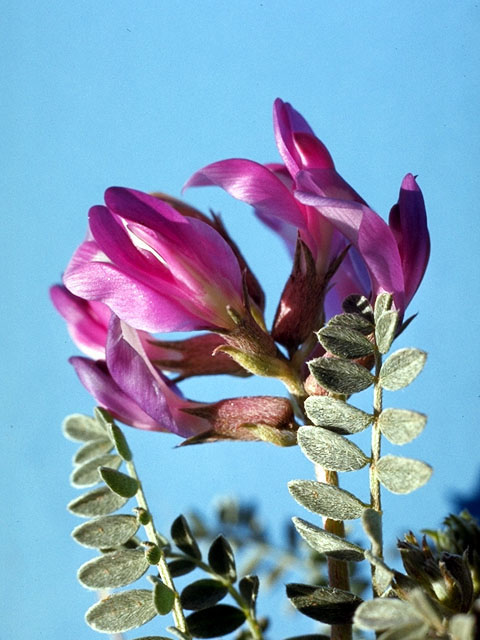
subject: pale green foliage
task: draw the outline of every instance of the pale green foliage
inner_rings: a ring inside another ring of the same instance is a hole
[[[95,630],[105,633],[121,633],[137,628],[152,619],[157,613],[154,602],[152,591],[143,589],[132,590],[116,593],[103,599],[88,609],[85,616],[87,623]]]

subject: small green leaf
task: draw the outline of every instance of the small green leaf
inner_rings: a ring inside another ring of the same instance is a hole
[[[351,329],[359,332],[364,335],[368,335],[374,332],[374,325],[365,317],[356,313],[344,313],[332,317],[328,322],[328,326],[341,327]]]
[[[362,603],[355,612],[354,623],[363,629],[377,631],[382,631],[391,627],[395,627],[404,624],[418,623],[419,618],[416,614],[414,609],[409,603],[393,598],[376,598],[376,599]]]
[[[109,432],[112,439],[114,443],[119,455],[126,461],[131,461],[133,456],[129,446],[123,433],[121,429],[114,423],[109,425]]]
[[[405,348],[397,351],[388,357],[382,366],[379,378],[380,385],[384,388],[390,391],[395,391],[403,388],[410,384],[418,375],[422,370],[426,360],[427,354],[423,351],[413,348]]]
[[[318,383],[327,390],[335,393],[348,395],[359,392],[367,388],[373,383],[374,379],[373,375],[364,367],[356,363],[334,358],[321,357],[313,360],[307,363],[311,372]]]
[[[364,559],[365,551],[358,546],[342,538],[324,530],[300,518],[294,517],[292,520],[298,532],[302,537],[314,550],[327,556],[346,561],[360,561]]]
[[[234,554],[232,548],[227,540],[220,534],[214,541],[210,547],[208,554],[208,562],[213,571],[233,583],[236,579],[236,570]]]
[[[117,588],[130,584],[142,576],[147,570],[149,565],[142,550],[121,550],[112,552],[93,559],[83,564],[78,571],[77,576],[80,583],[85,587],[91,589],[98,589]]]
[[[303,614],[318,621],[328,624],[348,624],[352,619],[355,611],[362,601],[359,597],[352,593],[334,588],[291,583],[286,585],[287,596],[295,607]]]
[[[428,464],[415,459],[386,455],[379,460],[376,468],[379,479],[383,486],[393,493],[400,494],[404,494],[409,493],[423,486],[429,479],[433,470]]]
[[[374,322],[374,315],[373,310],[367,298],[364,296],[356,294],[351,294],[345,298],[342,304],[343,309],[347,313],[355,313],[362,316],[372,323]]]
[[[222,636],[232,632],[242,625],[245,620],[245,614],[239,609],[230,605],[220,604],[212,607],[196,611],[186,618],[188,628],[191,635],[195,638],[210,638]]]
[[[189,610],[199,610],[211,607],[216,604],[226,596],[228,592],[228,588],[220,581],[212,579],[201,579],[186,586],[181,593],[181,603],[183,608]]]
[[[95,458],[108,453],[112,450],[113,444],[110,439],[106,438],[88,441],[85,445],[78,450],[73,459],[74,465],[81,465]]]
[[[238,585],[240,593],[250,608],[250,609],[254,609],[259,589],[259,578],[255,575],[247,575],[240,580]]]
[[[421,413],[408,410],[398,409],[386,409],[380,413],[378,420],[378,425],[381,431],[392,444],[401,445],[408,443],[418,436],[424,428],[427,420],[427,416]]]
[[[175,600],[175,593],[166,585],[157,578],[154,582],[153,600],[156,611],[159,615],[166,615],[172,610]]]
[[[143,543],[145,551],[144,552],[145,558],[149,565],[156,565],[160,562],[162,555],[161,551],[158,545],[153,543],[149,541]]]
[[[374,350],[373,344],[361,333],[353,329],[329,324],[317,333],[318,339],[326,351],[343,358],[354,359],[364,357],[373,354]]]
[[[331,485],[310,480],[295,480],[288,483],[288,487],[291,494],[296,501],[307,509],[313,512],[335,520],[346,520],[359,518],[367,506],[352,494],[347,491],[338,488]]]
[[[99,467],[106,466],[113,468],[117,468],[121,465],[122,461],[120,456],[112,454],[104,454],[88,461],[80,466],[74,469],[70,477],[71,485],[77,488],[89,487],[99,483],[101,480],[99,473]]]
[[[115,493],[126,498],[131,498],[138,492],[139,484],[135,478],[116,470],[103,465],[99,470],[100,476],[108,487]]]
[[[297,435],[299,444],[301,449],[307,458],[314,463],[319,465],[328,470],[341,471],[354,471],[362,468],[368,463],[369,459],[357,446],[342,436],[320,427],[312,426],[303,426],[298,429]]]
[[[121,508],[128,500],[116,495],[107,487],[103,485],[86,493],[71,501],[67,506],[68,510],[75,515],[83,517],[93,517],[107,515]]]
[[[377,323],[384,313],[389,311],[391,309],[393,301],[393,297],[391,293],[383,292],[377,296],[375,302],[374,311],[374,315],[375,323]]]
[[[169,562],[168,565],[170,573],[173,578],[188,574],[196,568],[196,563],[188,559],[176,559]]]
[[[179,549],[190,556],[197,559],[201,559],[201,553],[197,543],[191,532],[190,528],[186,519],[183,515],[179,515],[173,523],[171,527],[171,535],[174,542]]]
[[[152,619],[157,613],[153,602],[152,591],[143,589],[137,589],[113,594],[103,599],[99,602],[90,607],[86,613],[85,618],[88,625],[95,630],[104,633],[122,633],[139,627]]]
[[[139,526],[137,520],[134,516],[126,515],[113,515],[98,518],[86,522],[76,527],[72,533],[73,538],[81,545],[92,548],[107,548],[119,546],[127,542],[136,532]]]
[[[342,401],[328,396],[309,396],[304,403],[305,410],[309,419],[316,425],[326,428],[341,434],[350,434],[359,432],[365,429],[373,420],[373,416]]]
[[[385,311],[378,320],[375,329],[375,338],[377,347],[380,353],[384,354],[388,352],[394,340],[399,320],[399,316],[398,311]]]
[[[62,430],[65,437],[74,441],[87,442],[91,440],[96,440],[101,438],[105,438],[107,434],[104,428],[92,417],[81,414],[72,414],[65,418],[62,424]]]

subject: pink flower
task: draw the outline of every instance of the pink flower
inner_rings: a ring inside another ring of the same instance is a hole
[[[106,206],[94,206],[89,213],[90,236],[77,250],[71,260],[64,275],[64,282],[69,291],[85,300],[102,302],[123,320],[135,328],[150,332],[229,329],[235,327],[227,309],[228,305],[241,316],[244,310],[242,276],[238,261],[229,245],[212,226],[199,219],[184,217],[169,205],[155,197],[133,190],[114,187],[107,190],[105,196]]]
[[[391,227],[369,208],[358,194],[336,171],[331,155],[301,115],[287,103],[276,100],[274,106],[274,126],[276,142],[284,165],[262,165],[245,159],[232,159],[213,163],[195,173],[186,183],[185,187],[213,185],[221,186],[233,196],[253,206],[257,215],[267,224],[283,236],[292,249],[296,233],[311,252],[319,278],[327,272],[329,267],[349,243],[353,245],[342,262],[333,280],[334,286],[328,294],[325,305],[327,316],[339,311],[341,300],[350,293],[360,293],[374,298],[380,292],[386,290],[394,294],[396,307],[403,311],[423,276],[429,252],[429,241],[422,195],[410,173],[403,181],[399,203],[392,211],[390,221]],[[288,300],[284,302],[284,307],[289,307]]]
[[[86,358],[76,357],[70,359],[81,381],[99,404],[110,411],[114,417],[127,424],[142,429],[171,432],[185,438],[193,438],[197,441],[209,441],[227,438],[249,440],[256,439],[248,427],[258,424],[274,430],[292,430],[294,426],[292,406],[285,398],[266,397],[232,398],[213,403],[200,403],[183,398],[177,387],[162,374],[148,358],[137,332],[113,315],[109,327],[106,351],[106,362],[100,361],[94,362]]]

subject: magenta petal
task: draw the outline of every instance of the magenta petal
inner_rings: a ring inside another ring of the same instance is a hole
[[[107,258],[94,242],[85,242],[77,249],[64,275],[64,284],[74,294],[88,300],[98,300],[109,306],[115,313],[137,329],[153,332],[194,330],[204,328],[205,322],[184,309],[180,302],[165,296],[149,286],[124,273],[114,265],[107,262],[97,261]]]
[[[101,406],[109,410],[115,418],[131,426],[142,429],[161,431],[166,430],[146,413],[118,387],[110,375],[104,361],[95,362],[89,359],[81,357],[73,357],[68,360],[74,367],[77,374],[83,385]]]
[[[316,137],[313,131],[304,118],[289,104],[277,99],[274,103],[273,115],[275,136],[279,153],[293,178],[302,168],[334,168],[334,163],[328,151],[321,141]]]
[[[166,383],[147,361],[124,339],[121,322],[117,317],[112,316],[108,335],[106,352],[108,369],[113,379],[124,393],[135,401],[142,410],[153,418],[158,424],[162,425],[163,430],[177,433],[177,427],[174,421],[165,396]]]
[[[373,211],[364,205],[354,202],[321,197],[309,192],[299,192],[295,195],[302,203],[316,207],[320,213],[332,223],[358,250],[368,270],[372,284],[372,293],[374,297],[384,291],[394,294],[395,303],[397,308],[403,311],[405,307],[404,300],[404,284],[402,266],[396,242],[388,225]]]
[[[406,302],[410,301],[417,289],[424,275],[430,254],[430,241],[427,223],[426,211],[422,193],[412,174],[407,174],[402,182],[398,202],[390,211],[389,223],[397,242],[404,274]]]
[[[286,186],[266,167],[255,162],[244,159],[230,159],[211,164],[196,172],[185,184],[184,189],[195,186],[218,186],[224,189],[234,197],[253,206],[260,216],[278,218],[298,228],[305,228],[305,222],[297,205],[292,195]]]
[[[51,299],[56,309],[66,321],[69,332],[76,346],[89,356],[95,359],[104,359],[108,324],[111,313],[108,307],[98,302],[90,302],[72,294],[64,286],[56,285],[50,288]]]

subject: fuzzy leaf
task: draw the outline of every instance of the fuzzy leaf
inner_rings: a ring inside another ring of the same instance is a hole
[[[230,605],[220,604],[190,614],[186,619],[188,628],[191,635],[195,638],[210,638],[222,636],[232,632],[242,625],[245,620],[245,614],[239,609]]]
[[[392,444],[401,445],[408,443],[418,436],[424,428],[427,420],[427,416],[421,413],[408,410],[398,409],[385,409],[380,415],[378,421],[378,425],[383,434]]]
[[[192,534],[186,518],[182,515],[181,515],[176,518],[171,527],[171,535],[174,542],[179,549],[193,558],[201,559],[201,552],[195,539]]]
[[[292,583],[286,585],[287,596],[295,607],[303,614],[318,621],[328,624],[341,624],[351,622],[355,610],[362,601],[362,600],[352,593],[333,588]]]
[[[81,414],[73,414],[66,417],[62,424],[62,430],[65,437],[74,441],[86,442],[97,439],[104,438],[107,434],[104,428],[92,417]]]
[[[302,537],[314,550],[327,556],[346,561],[360,561],[364,559],[364,550],[358,546],[342,538],[324,530],[300,518],[294,517],[292,520],[298,532]]]
[[[374,315],[375,323],[377,323],[384,313],[390,311],[393,301],[393,297],[391,293],[383,292],[377,296],[375,302],[374,311]]]
[[[85,618],[88,625],[95,630],[104,633],[122,633],[141,626],[152,619],[156,614],[156,612],[151,590],[137,589],[113,594],[103,599],[99,602],[90,607],[86,613]]]
[[[316,425],[341,434],[350,434],[359,432],[365,429],[373,420],[373,416],[340,400],[325,396],[309,396],[304,403],[305,410],[309,419]]]
[[[73,538],[81,545],[92,548],[106,548],[115,547],[124,544],[135,534],[139,527],[139,525],[135,516],[125,515],[113,515],[97,518],[86,522],[76,527],[72,533]]]
[[[474,640],[475,636],[474,634],[475,630],[475,617],[471,614],[455,614],[449,621],[449,631],[453,639],[454,640]]]
[[[368,463],[369,459],[357,446],[342,436],[320,427],[312,426],[303,426],[298,429],[298,442],[302,451],[308,459],[314,463],[319,465],[328,470],[341,471],[354,471],[362,468]]]
[[[116,469],[121,465],[122,461],[120,456],[113,454],[104,454],[88,461],[80,466],[74,469],[70,477],[71,485],[77,488],[89,487],[99,483],[101,479],[99,472],[99,467],[106,466]]]
[[[354,359],[364,357],[373,354],[374,350],[373,344],[363,335],[358,331],[345,327],[328,325],[321,329],[317,334],[319,341],[326,351],[343,358]]]
[[[328,322],[328,326],[335,327],[341,327],[354,330],[366,335],[373,333],[374,329],[374,325],[365,317],[357,313],[344,313],[332,317]]]
[[[379,379],[380,385],[385,389],[391,391],[395,391],[403,388],[409,385],[419,374],[422,370],[426,360],[427,354],[423,351],[413,348],[403,348],[390,355],[384,363],[381,368]]]
[[[108,453],[112,450],[113,444],[110,439],[106,438],[88,441],[85,445],[78,450],[73,459],[74,465],[81,465],[95,458]]]
[[[137,493],[139,486],[138,481],[128,475],[109,467],[104,466],[99,469],[100,476],[108,487],[115,493],[126,498],[131,498]]]
[[[355,612],[354,623],[363,629],[379,631],[403,624],[418,623],[419,618],[416,614],[414,609],[409,603],[393,598],[376,598],[376,599],[362,603]]]
[[[112,439],[114,443],[119,455],[126,461],[131,461],[133,456],[129,446],[124,435],[122,431],[116,424],[113,423],[109,425],[109,432]]]
[[[239,590],[242,596],[245,600],[251,609],[253,609],[258,595],[259,587],[259,578],[255,575],[247,575],[242,578],[239,582]]]
[[[367,369],[356,363],[334,358],[321,357],[313,360],[307,363],[311,372],[318,383],[324,388],[334,393],[349,395],[355,393],[359,392],[369,387],[374,382],[374,377]]]
[[[128,500],[114,493],[107,487],[103,485],[94,489],[71,501],[67,506],[68,510],[75,515],[83,517],[93,517],[107,515],[121,508]]]
[[[85,587],[91,589],[100,589],[117,588],[127,585],[141,577],[148,570],[149,564],[145,557],[144,552],[140,550],[124,549],[112,552],[93,559],[83,564],[78,571],[77,576],[80,583]]]
[[[374,322],[374,313],[372,308],[368,300],[365,296],[356,294],[352,294],[347,296],[342,303],[342,307],[346,313],[355,313],[360,315],[365,318],[372,323]]]
[[[154,584],[153,599],[156,612],[160,615],[166,615],[172,610],[175,600],[175,593],[159,579],[155,579]]]
[[[397,311],[387,311],[378,319],[375,329],[375,337],[377,348],[381,354],[386,354],[389,350],[395,337],[399,319],[399,315]]]
[[[166,630],[174,635],[180,640],[191,640],[191,636],[190,635],[185,633],[176,627],[172,626],[170,626],[166,628]]]
[[[332,519],[339,520],[355,519],[360,517],[367,506],[352,494],[347,491],[331,486],[331,485],[310,480],[293,480],[287,485],[291,494],[296,501],[307,509],[313,512]]]
[[[191,610],[199,610],[211,607],[216,604],[226,596],[228,592],[228,588],[220,581],[212,579],[201,579],[186,586],[181,593],[181,603],[184,609]]]
[[[385,631],[378,636],[378,640],[425,640],[428,638],[429,626],[424,622],[419,620],[412,622],[399,625],[391,628]]]
[[[365,553],[365,559],[371,564],[374,569],[373,580],[373,584],[377,593],[381,594],[385,593],[391,584],[394,577],[394,572],[387,566],[383,560],[367,550]]]
[[[220,534],[214,541],[210,547],[208,554],[208,561],[210,566],[214,572],[232,582],[235,582],[236,578],[236,570],[234,554],[232,548],[227,540]]]
[[[410,493],[424,485],[429,479],[432,473],[432,467],[421,461],[415,459],[386,455],[379,460],[376,468],[379,480],[383,486],[393,493],[402,494]]]

